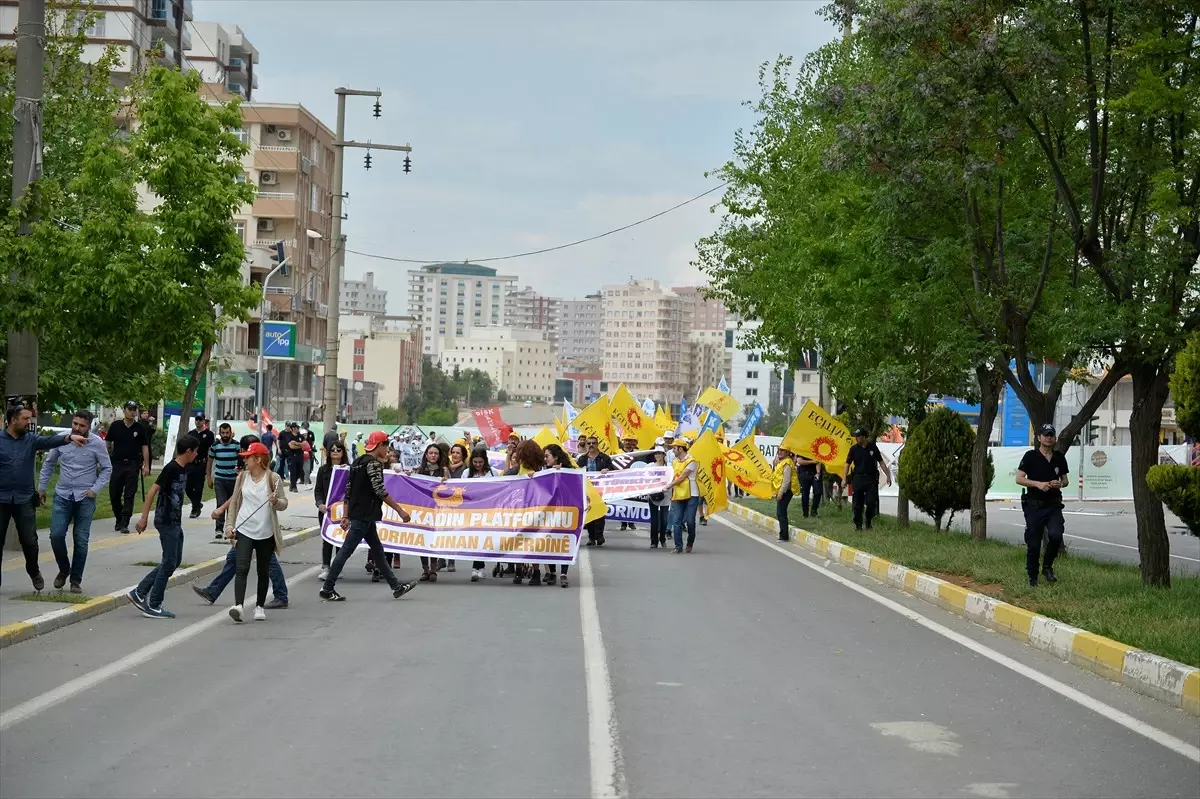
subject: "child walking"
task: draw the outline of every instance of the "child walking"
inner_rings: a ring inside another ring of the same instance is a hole
[[[154,525],[159,534],[163,559],[127,595],[131,603],[147,618],[175,618],[175,614],[161,607],[168,581],[182,560],[183,547],[182,508],[185,501],[186,469],[195,459],[200,445],[199,439],[187,433],[178,440],[174,458],[165,464],[146,498],[143,512],[135,526],[139,535],[146,530],[151,506],[155,506]]]

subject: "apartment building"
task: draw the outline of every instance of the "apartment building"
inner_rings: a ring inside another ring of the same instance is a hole
[[[377,405],[402,408],[409,391],[420,391],[422,371],[421,330],[405,317],[387,317],[358,313],[341,315],[339,322],[339,364],[349,364],[351,383],[372,383],[377,385]]]
[[[728,313],[724,305],[720,301],[705,298],[700,287],[692,286],[688,287],[676,287],[671,290],[685,299],[688,305],[688,312],[692,320],[692,330],[703,331],[715,331],[724,335]]]
[[[83,54],[84,62],[98,62],[110,45],[116,47],[119,59],[111,77],[117,85],[126,86],[134,74],[155,63],[181,68],[188,64],[185,55],[193,43],[187,24],[193,19],[192,0],[92,0],[96,18],[85,28],[86,42]],[[0,0],[0,44],[13,42],[18,16],[19,0]],[[74,27],[84,20],[85,11],[48,8],[46,21],[52,30]]]
[[[504,390],[511,400],[549,400],[554,397],[556,356],[553,348],[538,330],[505,327],[475,326],[468,329],[464,336],[448,336],[440,343],[435,362],[445,373],[452,374],[456,366],[461,370],[472,368],[483,370],[489,374],[497,391]]]
[[[758,401],[765,411],[776,405],[792,416],[809,400],[820,405],[829,397],[822,397],[823,387],[820,372],[820,354],[815,350],[802,350],[794,369],[767,361],[762,350],[746,343],[747,335],[761,325],[758,321],[743,322],[731,317],[726,322],[725,347],[730,363],[728,380],[731,392],[742,404]]]
[[[559,318],[558,359],[560,368],[569,364],[601,364],[603,360],[603,348],[601,334],[604,310],[603,299],[600,294],[591,294],[580,300],[574,299],[561,301]]]
[[[369,271],[364,273],[362,280],[349,280],[343,279],[340,292],[339,309],[342,313],[361,313],[371,315],[385,315],[387,311],[387,290],[375,286],[374,279],[374,272]]]
[[[690,346],[685,332],[691,325],[690,311],[692,306],[687,299],[672,291],[664,290],[656,279],[632,280],[625,284],[602,286],[603,311],[601,339],[603,343],[603,375],[608,386],[623,383],[638,397],[649,396],[662,403],[677,403],[682,395],[694,396],[695,387],[690,386]]]
[[[211,22],[189,22],[186,27],[191,39],[191,45],[186,54],[187,60],[191,67],[200,73],[202,79],[209,88],[213,96],[223,99],[236,95],[244,101],[253,101],[253,91],[258,87],[257,66],[259,62],[259,52],[246,37],[241,28],[235,25]]]
[[[688,367],[688,382],[692,393],[689,397],[709,386],[717,386],[722,377],[727,377],[732,366],[731,359],[727,355],[725,348],[725,331],[693,329],[687,335]]]
[[[410,270],[408,292],[409,314],[421,326],[423,353],[436,356],[445,337],[464,337],[476,326],[502,326],[506,316],[506,297],[516,289],[516,276],[498,274],[496,269],[466,262],[433,264]]]
[[[556,349],[559,345],[561,323],[562,299],[541,295],[530,286],[522,290],[510,292],[505,299],[505,315],[504,326],[525,329],[540,330],[548,342]]]

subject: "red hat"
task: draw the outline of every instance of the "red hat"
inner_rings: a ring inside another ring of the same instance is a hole
[[[239,452],[239,457],[247,457],[260,455],[263,456],[269,456],[270,452],[265,445],[259,442],[253,442],[245,451]]]
[[[365,449],[368,452],[373,450],[377,447],[382,444],[388,443],[389,439],[387,432],[382,431],[373,431],[368,437]]]

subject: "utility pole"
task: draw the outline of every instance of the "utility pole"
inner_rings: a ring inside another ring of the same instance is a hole
[[[358,90],[341,87],[334,90],[338,100],[336,139],[334,143],[336,164],[333,182],[332,223],[331,235],[335,249],[332,255],[327,291],[327,330],[324,369],[324,391],[323,424],[326,431],[330,431],[337,418],[339,397],[338,356],[340,344],[339,326],[340,314],[340,288],[344,267],[345,237],[342,233],[343,209],[343,185],[346,148],[377,149],[411,152],[411,146],[364,143],[345,139],[345,105],[347,96],[382,97],[379,90]],[[380,105],[376,101],[375,116],[379,116]]]
[[[256,404],[257,434],[261,442],[265,426],[263,409],[266,397],[266,385],[268,378],[268,374],[265,361],[266,334],[265,330],[268,314],[268,302],[266,294],[270,279],[276,274],[287,267],[288,259],[285,257],[267,274],[262,283],[263,295],[260,305],[260,316],[257,366],[258,378],[256,388]]]
[[[41,139],[46,27],[45,0],[20,0],[15,34],[16,44],[16,67],[15,84],[12,201],[15,206],[21,203],[29,186],[41,177],[42,169]],[[36,411],[39,373],[39,339],[36,332],[25,330],[9,330],[5,383],[6,405],[19,401]],[[23,214],[18,234],[25,237],[31,233],[30,214]],[[23,279],[15,268],[9,279],[15,284]]]

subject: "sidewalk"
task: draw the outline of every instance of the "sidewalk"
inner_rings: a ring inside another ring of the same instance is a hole
[[[138,564],[160,561],[161,553],[159,538],[151,525],[144,534],[121,535],[114,532],[111,518],[93,522],[83,584],[83,596],[93,598],[127,589],[137,583],[153,566]],[[6,550],[0,564],[0,627],[30,620],[57,610],[80,607],[77,603],[22,600],[16,597],[33,593],[31,582],[25,571],[23,554]],[[184,519],[185,544],[182,564],[176,575],[187,566],[199,566],[211,560],[226,557],[229,546],[228,542],[214,540],[215,522],[208,516],[216,506],[212,501],[206,503],[200,519]],[[289,507],[279,515],[285,537],[316,525],[316,513],[311,489],[303,486],[297,494],[289,494]],[[52,584],[58,570],[50,545],[48,529],[39,529],[39,563],[46,583],[42,596],[58,595]],[[319,544],[307,544],[306,554],[315,562],[319,556]],[[220,565],[190,575],[193,579],[219,570]],[[68,529],[68,551],[72,548],[71,533]]]

